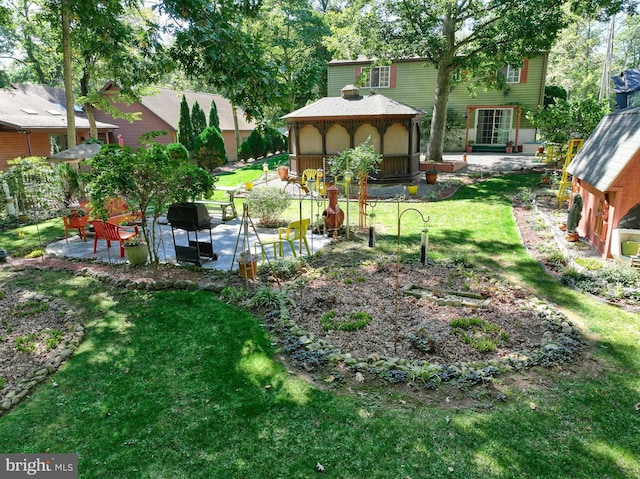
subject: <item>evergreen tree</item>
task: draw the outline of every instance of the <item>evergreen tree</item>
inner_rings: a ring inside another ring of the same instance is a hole
[[[195,101],[192,107],[191,114],[191,119],[193,134],[194,138],[196,138],[205,130],[207,126],[205,114],[197,101]]]
[[[263,156],[265,153],[265,143],[258,128],[257,128],[252,131],[250,135],[247,139],[247,141],[251,149],[252,157],[257,158]]]
[[[209,113],[209,126],[214,127],[216,127],[219,131],[220,129],[220,123],[217,108],[215,101],[212,100]]]
[[[190,153],[194,153],[194,141],[193,128],[188,104],[184,95],[183,95],[180,107],[180,114],[178,128],[178,139],[179,143],[183,144]]]
[[[196,158],[199,166],[205,169],[212,170],[227,163],[228,159],[226,155],[226,151],[222,135],[218,128],[209,126],[200,135],[197,140],[197,151]]]

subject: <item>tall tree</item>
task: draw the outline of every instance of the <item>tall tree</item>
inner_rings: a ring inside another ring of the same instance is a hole
[[[175,21],[173,56],[192,77],[209,78],[209,86],[228,98],[233,104],[242,107],[248,116],[262,117],[264,105],[269,104],[275,94],[273,65],[267,64],[255,31],[243,27],[245,19],[258,13],[261,5],[261,0],[239,2],[223,1],[211,3],[207,0],[164,0],[163,5],[165,13]]]
[[[506,64],[521,65],[524,58],[549,49],[557,37],[557,32],[565,25],[562,4],[556,0],[533,0],[522,2],[511,0],[381,0],[364,16],[362,26],[372,33],[368,51],[372,56],[383,59],[404,58],[414,56],[425,58],[437,71],[436,89],[428,152],[428,159],[442,161],[448,101],[454,73],[465,70],[469,78],[487,79],[496,86],[503,86],[506,79],[499,73]]]
[[[324,20],[324,16],[310,7],[308,0],[265,0],[262,14],[250,26],[260,32],[260,40],[268,62],[275,65],[277,95],[270,111],[272,117],[277,118],[287,113],[323,96],[326,91],[326,79],[327,63],[330,59],[329,53],[323,43],[330,31]]]
[[[0,56],[12,62],[8,68],[12,81],[21,82],[30,82],[55,86],[62,86],[62,72],[61,21],[59,7],[55,15],[51,14],[50,5],[43,0],[13,0],[6,11],[10,16],[8,22],[0,26]]]
[[[194,138],[199,137],[202,132],[207,128],[207,124],[206,119],[204,112],[197,101],[195,101],[192,107],[191,113],[191,117],[192,129]]]
[[[77,143],[75,125],[75,114],[73,88],[70,30],[71,16],[71,9],[70,0],[61,0],[61,14],[62,36],[63,63],[67,126],[67,140],[69,148],[75,147]]]
[[[210,107],[209,114],[209,118],[208,123],[210,127],[214,127],[220,130],[220,122],[216,104],[215,101],[212,100]]]
[[[567,91],[569,99],[581,100],[593,96],[597,97],[599,88],[604,58],[604,53],[601,47],[605,41],[603,37],[604,29],[602,23],[592,18],[576,15],[570,15],[568,25],[562,31],[557,42],[550,51],[547,75],[547,84],[560,86]]]
[[[193,133],[193,129],[189,107],[185,96],[183,95],[180,106],[180,111],[178,127],[178,141],[187,148],[191,155],[194,151],[194,144],[195,138]]]

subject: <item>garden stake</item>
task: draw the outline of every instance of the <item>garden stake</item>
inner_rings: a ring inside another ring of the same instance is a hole
[[[426,248],[427,230],[426,225],[430,218],[425,219],[422,213],[415,208],[408,208],[400,212],[400,201],[398,198],[397,205],[398,216],[397,225],[397,240],[396,263],[396,281],[395,304],[394,344],[394,353],[397,353],[397,345],[399,338],[398,328],[399,324],[399,266],[400,262],[399,258],[400,254],[400,246],[401,218],[407,211],[413,211],[419,214],[424,224],[424,227],[421,234],[421,262],[426,265]],[[424,251],[424,262],[423,259],[423,249]]]
[[[370,224],[369,229],[368,246],[372,248],[375,247],[375,227],[371,221]],[[376,205],[377,205],[377,201],[375,202],[369,202],[369,206],[371,207],[371,212],[369,215],[370,218],[374,218],[375,215],[373,210]]]

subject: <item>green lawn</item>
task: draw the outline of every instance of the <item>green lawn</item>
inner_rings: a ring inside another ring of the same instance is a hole
[[[113,289],[91,279],[53,271],[23,273],[18,282],[81,307],[88,335],[73,358],[29,399],[0,419],[0,450],[7,452],[78,452],[81,478],[307,478],[316,476],[316,462],[325,466],[324,478],[636,478],[640,476],[640,412],[633,407],[640,401],[640,317],[596,302],[549,278],[523,249],[511,213],[510,195],[519,188],[535,184],[535,175],[513,175],[464,187],[451,200],[411,205],[430,217],[430,258],[446,259],[457,251],[469,251],[475,266],[521,283],[561,307],[581,324],[592,346],[579,366],[521,374],[518,387],[506,387],[504,377],[495,379],[506,395],[505,400],[470,389],[466,403],[422,404],[402,395],[387,395],[370,386],[357,393],[334,394],[311,387],[274,359],[274,347],[258,320],[251,313],[220,302],[210,293],[181,291],[142,292]],[[376,205],[375,223],[380,232],[375,254],[395,253],[398,203]],[[418,215],[406,213],[402,225],[402,257],[415,257],[422,224]],[[297,200],[284,215],[296,220],[299,207]],[[0,271],[0,280],[15,282],[6,271]],[[365,238],[356,235],[354,247]]]

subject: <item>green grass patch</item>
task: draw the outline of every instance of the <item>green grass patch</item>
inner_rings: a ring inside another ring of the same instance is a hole
[[[366,312],[354,312],[345,317],[340,316],[333,310],[323,314],[320,319],[320,324],[323,329],[328,330],[356,331],[365,327],[370,323],[372,316]]]
[[[507,333],[497,326],[481,318],[475,317],[463,317],[451,321],[450,325],[456,335],[458,335],[464,343],[469,345],[479,352],[492,352],[496,350],[499,345],[509,340]]]

